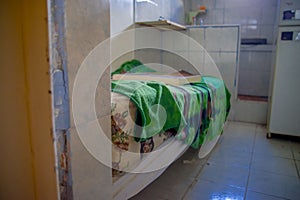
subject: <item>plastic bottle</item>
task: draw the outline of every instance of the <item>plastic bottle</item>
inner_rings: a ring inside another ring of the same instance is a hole
[[[204,22],[202,18],[200,18],[200,25],[204,25]]]
[[[193,23],[191,24],[196,25],[196,17],[192,17],[192,21]]]

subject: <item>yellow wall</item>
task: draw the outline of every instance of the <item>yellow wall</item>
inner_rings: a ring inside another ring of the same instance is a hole
[[[26,98],[25,76],[24,61],[22,47],[22,43],[21,10],[17,3],[10,1],[2,1],[0,8],[0,25],[1,29],[0,62],[0,78],[1,82],[0,87],[0,92],[1,96],[0,101],[1,116],[0,121],[0,150],[1,148],[0,155],[1,159],[0,170],[1,183],[0,188],[0,199],[34,199],[34,183],[32,167],[32,161],[30,145]]]
[[[57,186],[56,181],[54,152],[53,148],[51,130],[51,98],[48,92],[50,88],[49,77],[49,65],[47,61],[48,50],[47,9],[47,2],[35,0],[25,1],[1,1],[0,8],[0,76],[0,109],[1,113],[0,124],[0,156],[1,160],[0,165],[0,199],[57,199]]]

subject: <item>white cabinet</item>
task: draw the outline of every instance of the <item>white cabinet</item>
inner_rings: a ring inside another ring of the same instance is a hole
[[[300,41],[297,41],[296,38],[300,32],[300,26],[293,27],[280,27],[279,32],[277,45],[276,60],[272,93],[271,98],[271,106],[269,124],[269,133],[285,134],[290,135],[300,136],[300,116],[299,118],[300,108],[299,104],[300,100],[300,91],[299,87],[300,65],[299,67],[300,59],[299,55],[300,49]],[[283,38],[286,33],[292,34],[290,40],[287,38]]]

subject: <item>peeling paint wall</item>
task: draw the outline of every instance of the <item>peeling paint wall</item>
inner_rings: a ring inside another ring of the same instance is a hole
[[[70,130],[69,132],[70,124],[69,97],[68,85],[67,64],[67,59],[65,31],[65,5],[63,0],[50,0],[48,4],[49,39],[49,47],[51,82],[52,99],[53,131],[56,159],[55,163],[58,182],[58,187],[60,199],[73,199],[72,184],[72,175],[70,157]]]

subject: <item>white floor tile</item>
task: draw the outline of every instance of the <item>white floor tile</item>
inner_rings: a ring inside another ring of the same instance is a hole
[[[232,137],[240,136],[244,136],[245,138],[252,137],[254,138],[255,134],[255,132],[257,125],[253,124],[238,122],[231,122],[227,130],[227,136],[234,136]]]
[[[183,195],[187,193],[184,197],[185,200],[212,200],[219,199],[250,200],[285,200],[283,199],[299,200],[300,194],[300,181],[299,177],[300,171],[300,143],[296,141],[285,140],[284,138],[275,137],[271,139],[266,139],[266,127],[258,125],[238,122],[230,122],[226,128],[217,145],[211,153],[203,162],[197,161],[197,149],[185,154],[180,158],[156,181],[139,194],[134,199],[182,199]]]
[[[241,137],[226,137],[225,133],[224,136],[224,138],[220,144],[223,146],[227,146],[225,147],[230,148],[236,151],[245,152],[251,152],[253,151],[253,147],[254,143],[253,140],[248,140],[247,138]]]
[[[292,142],[291,144],[293,155],[295,159],[300,161],[300,142]]]
[[[281,198],[273,196],[268,195],[255,192],[251,191],[247,191],[246,198],[245,200],[286,200],[286,198],[282,199],[284,198]]]
[[[277,156],[279,157],[292,159],[293,157],[291,145],[290,141],[276,138],[267,139],[266,136],[266,134],[264,133],[257,132],[254,147],[254,154],[258,154],[272,156]]]
[[[268,172],[272,172],[272,173],[284,175],[289,176],[298,177],[296,166],[294,160],[285,158],[270,156],[260,155],[256,155],[256,153],[253,157],[252,163],[251,165],[251,169],[258,170],[262,170]]]
[[[243,200],[245,191],[246,190],[238,188],[220,184],[213,183],[208,181],[200,180],[199,180],[192,190],[184,199],[187,200],[217,200],[215,199],[222,200],[228,199],[237,200]]]
[[[225,130],[223,134],[223,138],[220,144],[227,147],[240,152],[252,152],[255,136],[256,125],[255,124],[251,124],[236,122],[230,122],[230,123],[229,127]]]
[[[295,200],[299,200],[300,194],[300,182],[299,178],[298,178],[287,176],[280,175],[272,173],[268,173],[264,171],[256,170],[252,170],[250,173],[250,177],[249,181],[248,190],[249,190],[269,195]]]
[[[206,165],[202,170],[200,175],[199,178],[201,180],[211,181],[218,184],[232,186],[240,188],[245,189],[247,182],[249,172],[249,168],[245,168],[232,166],[221,165],[209,164],[211,165]]]
[[[209,162],[221,165],[234,166],[250,167],[251,157],[252,153],[251,152],[239,150],[226,145],[220,144],[222,145],[217,146],[213,152],[212,153],[208,160]]]
[[[296,161],[297,168],[298,172],[298,176],[300,180],[300,161]]]

